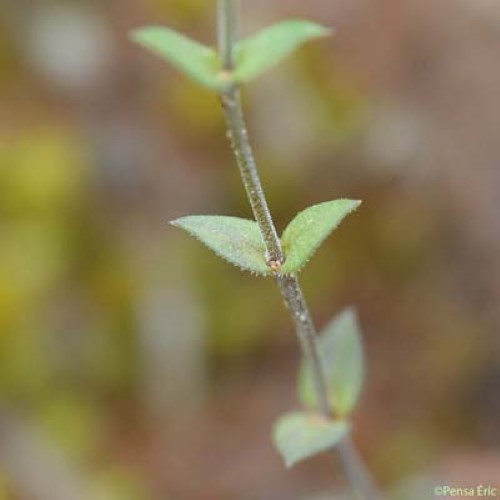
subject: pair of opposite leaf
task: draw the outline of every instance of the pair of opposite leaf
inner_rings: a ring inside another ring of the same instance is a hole
[[[235,66],[230,75],[222,71],[222,67],[218,53],[214,48],[204,45],[173,30],[163,27],[153,27],[139,28],[131,33],[132,40],[155,53],[168,61],[179,70],[201,85],[215,91],[224,91],[228,84],[239,84],[251,81],[278,63],[307,41],[329,35],[331,30],[315,23],[303,20],[284,21],[265,29],[250,37],[235,44],[234,52]]]
[[[260,275],[269,275],[273,273],[266,260],[266,249],[257,223],[253,221],[229,216],[189,216],[174,220],[172,224],[185,230],[197,238],[221,257],[244,270]],[[286,260],[280,268],[280,274],[292,274],[300,271],[325,239],[340,223],[347,215],[358,207],[361,202],[354,200],[340,199],[318,204],[303,210],[292,220],[283,233],[281,241]]]
[[[303,360],[298,376],[298,397],[307,410],[288,413],[278,419],[273,430],[273,439],[287,466],[291,466],[298,462],[325,451],[330,450],[344,439],[350,430],[349,419],[357,404],[362,388],[364,376],[364,359],[360,329],[354,309],[345,309],[326,325],[318,338],[318,348],[321,366],[328,392],[328,397],[336,415],[335,419],[327,419],[315,413],[317,408],[317,399],[312,374],[305,360]]]

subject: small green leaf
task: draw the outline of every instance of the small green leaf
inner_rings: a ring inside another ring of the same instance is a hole
[[[357,200],[339,199],[332,201],[321,203],[308,208],[299,213],[291,222],[285,230],[282,237],[282,243],[286,258],[281,270],[282,274],[290,274],[300,271],[310,259],[320,245],[327,237],[340,223],[346,216],[357,208],[362,203]]]
[[[153,52],[169,62],[175,67],[186,75],[200,84],[211,89],[220,90],[223,85],[219,75],[220,65],[218,57],[215,50],[202,44],[175,31],[164,27],[147,27],[137,29],[131,32],[130,38],[137,43]]]
[[[341,417],[346,417],[351,414],[360,396],[364,377],[364,360],[361,333],[356,314],[353,309],[346,309],[337,316],[323,329],[318,340],[318,346],[323,372],[325,376],[331,400],[335,410]],[[317,400],[311,373],[307,364],[304,360],[299,373],[299,398],[309,408],[317,408]]]
[[[273,430],[273,438],[274,442],[285,462],[287,467],[290,467],[298,462],[322,452],[332,449],[335,446],[345,437],[349,430],[349,424],[344,421],[330,421],[318,415],[314,415],[298,412],[291,412],[280,418],[276,423]]]
[[[328,35],[332,32],[325,27],[309,21],[301,20],[287,20],[267,28],[248,38],[238,43],[235,48],[236,67],[234,72],[235,80],[239,82],[247,82],[254,79],[283,60],[301,45],[310,40]]]
[[[254,221],[234,217],[222,216],[187,216],[171,222],[172,225],[182,228],[205,244],[219,256],[242,269],[257,274],[265,275],[270,274],[270,269],[266,263],[265,248],[258,226]]]

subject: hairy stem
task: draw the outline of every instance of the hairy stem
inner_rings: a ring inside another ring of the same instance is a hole
[[[303,354],[311,369],[318,401],[318,409],[326,418],[335,418],[335,411],[328,397],[327,387],[320,361],[317,343],[317,333],[306,301],[296,275],[280,275],[279,268],[286,258],[272,218],[262,185],[244,119],[239,89],[234,84],[222,92],[220,96],[227,126],[227,133],[255,219],[259,226],[266,248],[268,262],[273,270],[277,270],[275,278],[285,303],[292,317]],[[376,486],[353,443],[350,437],[346,437],[338,448],[339,452],[354,493],[359,500],[376,500],[381,498]],[[218,35],[219,51],[224,71],[230,71],[233,67],[233,48],[236,41],[237,0],[218,0]]]
[[[258,173],[252,149],[249,140],[245,122],[243,116],[239,90],[233,86],[224,92],[221,96],[221,100],[228,129],[227,135],[236,158],[245,189],[253,212],[254,217],[258,224],[267,250],[267,260],[280,263],[284,262],[284,257],[279,238],[277,234]]]
[[[323,415],[329,418],[333,417],[333,411],[327,395],[327,388],[319,357],[316,339],[316,331],[308,306],[306,302],[297,277],[294,275],[278,275],[276,279],[285,303],[291,314],[294,322],[298,338],[305,358],[308,362],[313,376],[318,402],[319,409]]]

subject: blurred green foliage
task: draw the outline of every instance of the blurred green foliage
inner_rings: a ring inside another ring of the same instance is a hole
[[[123,268],[114,248],[108,256],[102,248],[94,255],[87,253],[89,248],[81,248],[92,232],[82,224],[88,218],[93,180],[85,153],[85,146],[74,130],[50,123],[33,126],[21,131],[12,131],[0,144],[0,369],[0,390],[3,402],[29,414],[48,438],[72,456],[76,463],[88,463],[102,447],[106,408],[97,399],[123,386],[123,376],[130,366],[130,360],[123,357],[126,336],[117,320],[123,313],[121,309],[128,306],[120,297],[124,296]],[[66,294],[78,299],[82,294],[91,297],[90,317],[86,320],[67,318],[73,307]],[[121,490],[125,490],[128,479],[125,474],[119,481]],[[90,247],[99,248],[101,243],[95,240]],[[123,493],[116,493],[115,498],[127,498]],[[103,498],[113,498],[110,493],[103,493]]]

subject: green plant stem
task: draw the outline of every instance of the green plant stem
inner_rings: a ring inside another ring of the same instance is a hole
[[[234,85],[230,85],[220,96],[228,131],[227,133],[255,219],[259,226],[266,248],[268,262],[283,263],[285,258],[264,192],[249,138],[243,113],[239,89]],[[304,357],[310,365],[318,399],[319,411],[327,418],[335,418],[335,412],[329,399],[325,379],[320,361],[317,343],[317,332],[297,277],[293,275],[282,275],[278,272],[275,277],[285,303],[291,314]],[[353,490],[359,500],[375,500],[381,498],[369,472],[349,437],[342,442],[339,447],[340,455]],[[219,51],[224,70],[233,68],[233,48],[236,41],[235,30],[237,15],[236,0],[218,0],[218,27]]]
[[[355,499],[358,500],[382,500],[384,498],[366,466],[349,434],[337,446],[338,450]]]
[[[255,218],[260,228],[267,251],[267,260],[282,263],[284,259],[280,241],[268,206],[257,170],[245,123],[243,117],[239,90],[235,87],[231,87],[220,96],[228,129],[227,135],[229,139],[238,164],[245,189]]]
[[[249,140],[243,116],[239,91],[232,87],[221,95],[221,99],[228,128],[228,135],[253,212],[262,234],[266,247],[269,261],[284,262],[284,256],[264,193]],[[326,418],[332,418],[336,415],[328,398],[324,374],[321,367],[317,343],[317,332],[297,277],[293,275],[284,275],[276,274],[276,280],[286,306],[291,314],[304,357],[311,368],[320,411]],[[376,500],[382,498],[370,474],[349,436],[338,445],[338,450],[356,499],[363,500]]]
[[[237,20],[238,0],[218,0],[218,5],[217,10],[218,42],[219,52],[223,69],[230,72],[233,68],[234,62],[233,48],[236,41]]]
[[[316,339],[317,335],[315,326],[297,277],[294,275],[277,275],[276,280],[278,285],[286,306],[289,310],[292,316],[301,348],[305,358],[308,362],[313,375],[313,379],[315,386],[315,390],[318,397],[318,406],[321,413],[328,418],[333,418],[333,410],[328,399],[328,393],[324,375],[321,366]]]

